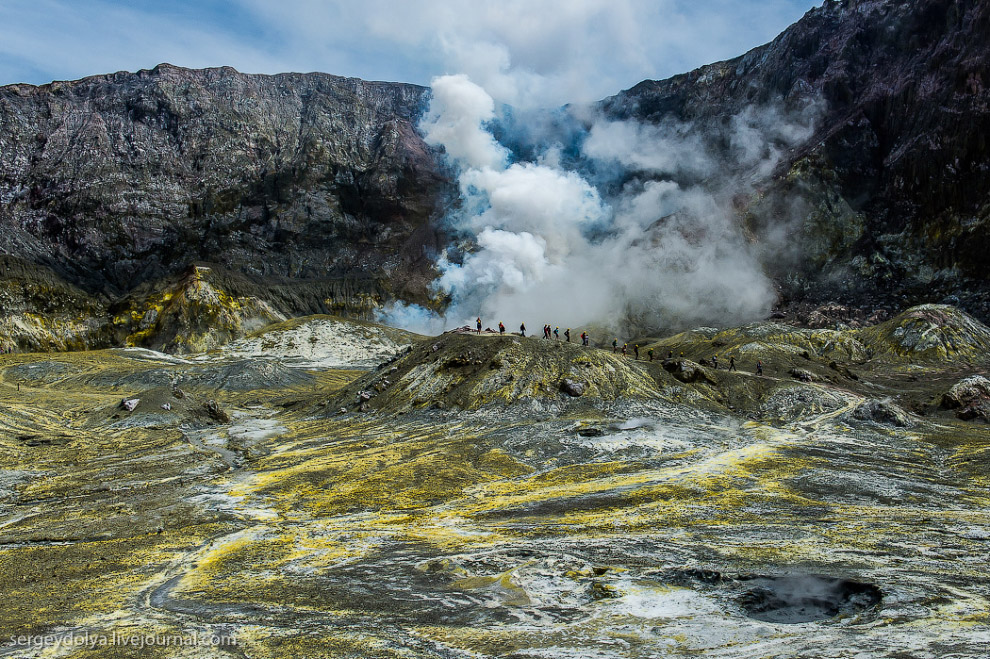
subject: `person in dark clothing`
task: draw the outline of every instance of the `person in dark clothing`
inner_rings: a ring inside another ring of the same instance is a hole
[[[673,359],[674,355],[672,350],[668,351],[668,359]],[[681,353],[682,358],[683,357],[683,353]]]
[[[583,331],[580,336],[582,343],[583,347],[588,345],[588,337],[587,333]]]
[[[637,343],[635,346],[634,344],[634,354],[636,359],[639,359],[639,348]]]
[[[505,328],[504,323],[500,321],[498,326],[500,335],[504,335],[505,333]]]
[[[647,353],[648,355],[648,359],[650,362],[654,361],[654,349],[650,348]]]
[[[614,339],[612,343],[613,352],[614,354],[617,350],[618,342],[617,344],[617,339],[618,338]]]
[[[718,356],[714,355],[712,359],[713,368],[717,370],[718,368]]]
[[[553,330],[553,336],[555,340],[559,340],[559,327],[555,327]]]
[[[729,366],[728,370],[731,371],[736,371],[734,356],[730,356]]]
[[[756,368],[756,374],[762,376],[763,374],[763,368],[762,361],[758,360]]]
[[[476,322],[477,332],[479,334],[481,333],[482,329],[482,322],[480,318],[481,317],[478,317]]]
[[[569,342],[571,341],[570,334],[570,330],[568,327],[565,331],[565,337],[567,342]]]
[[[522,337],[525,337],[525,332],[526,330],[525,325],[523,322],[520,326],[520,332]]]
[[[627,344],[624,343],[621,350],[622,355],[625,356],[627,355]]]

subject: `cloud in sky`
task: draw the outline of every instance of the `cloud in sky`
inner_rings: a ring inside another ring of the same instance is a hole
[[[94,0],[5,0],[0,7],[0,84],[27,82],[35,84],[121,70],[147,69],[161,62],[192,67],[229,65],[246,72],[317,71],[364,78],[428,84],[433,77],[447,73],[465,73],[500,102],[547,105],[596,100],[649,78],[663,78],[717,60],[732,57],[769,40],[821,0],[756,0],[745,3],[726,0],[483,0],[468,2],[453,0],[365,0],[361,2],[312,0],[175,0],[171,2]]]

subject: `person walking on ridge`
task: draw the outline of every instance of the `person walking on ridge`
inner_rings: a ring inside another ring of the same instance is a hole
[[[736,371],[734,356],[730,356],[729,366],[728,370],[731,371]]]
[[[553,336],[555,340],[559,340],[559,327],[555,327],[553,330]]]
[[[623,356],[627,356],[627,345],[629,344],[624,343],[622,347],[621,352]]]
[[[589,337],[587,333],[588,332],[582,332],[581,339],[582,337],[582,344],[585,346],[589,346]]]
[[[614,338],[612,344],[613,353],[617,352],[617,348],[618,344],[617,342],[617,338]]]
[[[639,360],[639,349],[638,344],[635,344],[634,347],[634,351],[635,359]]]
[[[482,321],[480,317],[478,317],[476,322],[477,332],[479,334],[481,333],[482,329]]]
[[[570,328],[565,329],[565,333],[566,341],[569,342],[571,341],[570,332]]]
[[[525,324],[523,323],[521,323],[520,328],[520,332],[522,337],[525,337],[525,330],[526,332]]]
[[[756,375],[761,376],[763,375],[763,368],[762,361],[758,359],[756,369]]]
[[[500,335],[504,335],[505,333],[505,328],[504,324],[501,320],[498,325]]]
[[[654,361],[654,350],[655,349],[651,348],[647,351],[648,359],[650,362]]]
[[[718,369],[718,356],[714,355],[712,359],[713,368],[716,370]]]

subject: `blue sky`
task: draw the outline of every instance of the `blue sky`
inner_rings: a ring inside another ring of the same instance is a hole
[[[188,67],[231,66],[245,72],[319,71],[368,79],[428,84],[435,75],[465,72],[498,99],[510,103],[543,105],[599,99],[646,79],[667,77],[718,60],[733,57],[771,39],[822,0],[536,0],[369,0],[347,2],[312,0],[129,0],[0,0],[0,84],[23,82],[37,84],[123,70],[133,71],[165,62]]]

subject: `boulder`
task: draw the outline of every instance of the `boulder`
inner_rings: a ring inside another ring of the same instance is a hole
[[[210,418],[219,423],[223,423],[225,424],[230,422],[230,417],[220,406],[216,401],[211,399],[204,403],[204,409]]]
[[[954,385],[950,390],[943,395],[939,405],[945,409],[955,409],[957,417],[963,420],[972,420],[979,419],[990,420],[990,381],[986,377],[977,375],[963,380]]]
[[[860,421],[864,421],[881,425],[901,428],[912,427],[914,423],[909,415],[897,405],[888,400],[873,400],[864,401],[848,414],[849,418]]]
[[[664,369],[669,372],[678,380],[685,383],[692,383],[700,381],[712,382],[711,381],[700,365],[688,360],[680,359],[666,359],[661,364]]]
[[[572,397],[580,397],[585,393],[587,385],[583,382],[572,378],[565,378],[560,384],[560,390],[564,393]]]
[[[982,401],[990,401],[990,381],[985,377],[977,375],[963,380],[954,385],[950,390],[942,395],[941,406],[946,409],[958,409]]]

